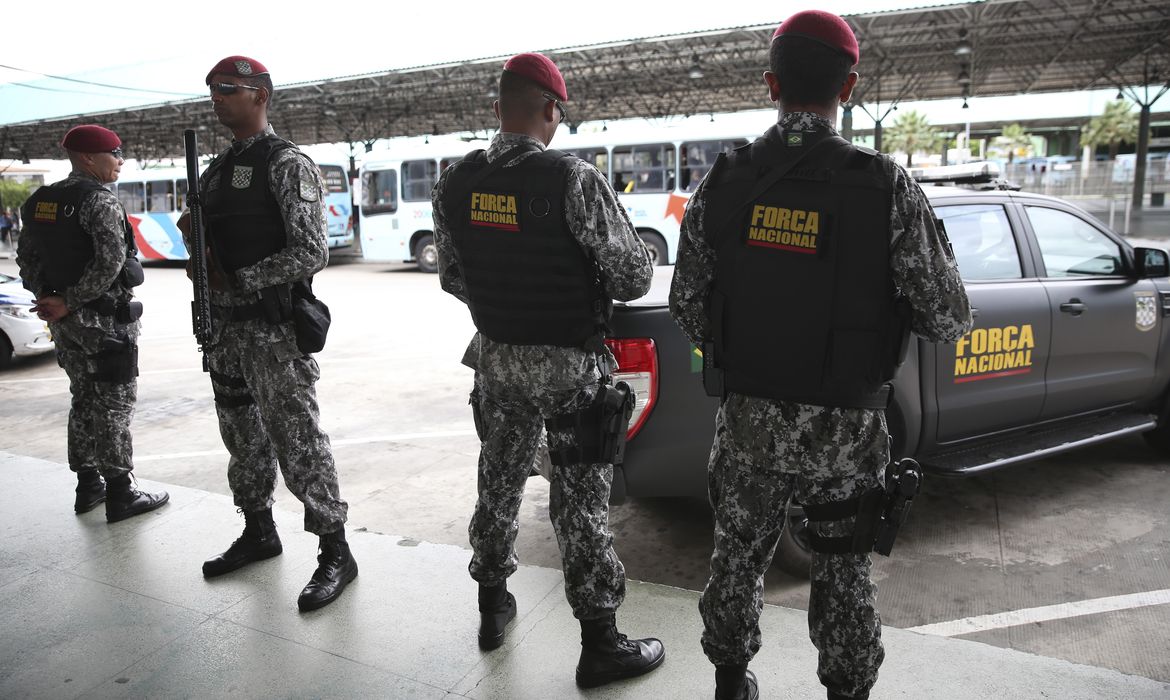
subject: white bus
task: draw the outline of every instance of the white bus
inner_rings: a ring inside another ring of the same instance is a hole
[[[729,133],[701,126],[625,127],[620,135],[607,131],[584,134],[568,134],[566,129],[559,130],[550,147],[571,153],[594,165],[609,179],[640,235],[646,242],[655,264],[663,265],[675,262],[681,218],[690,194],[713,165],[718,153],[748,143],[750,137],[739,131]],[[419,145],[366,158],[361,168],[360,236],[364,259],[383,263],[417,261],[421,270],[433,273],[437,268],[433,243],[430,192],[442,169],[472,150],[486,147],[486,142]]]
[[[140,257],[146,260],[185,260],[188,256],[181,234],[175,224],[186,203],[187,181],[185,168],[158,168],[138,171],[122,171],[117,182],[107,186],[120,198],[132,226]],[[334,163],[320,163],[319,167],[325,186],[325,205],[328,230],[328,244],[330,249],[353,245],[352,200],[345,166]]]

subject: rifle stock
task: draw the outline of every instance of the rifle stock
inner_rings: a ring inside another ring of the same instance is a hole
[[[183,132],[188,185],[187,202],[191,217],[189,254],[191,261],[194,296],[192,303],[193,332],[200,352],[203,353],[203,371],[209,371],[206,347],[210,343],[212,335],[212,326],[206,238],[205,234],[199,181],[197,136],[194,130],[188,129]]]

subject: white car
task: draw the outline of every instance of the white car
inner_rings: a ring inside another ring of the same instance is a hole
[[[22,287],[19,279],[0,273],[0,370],[10,366],[15,356],[31,356],[53,351],[54,345],[47,324],[36,316],[31,310],[35,295]]]

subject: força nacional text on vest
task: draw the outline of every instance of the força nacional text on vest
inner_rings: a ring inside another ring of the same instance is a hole
[[[485,226],[504,230],[519,231],[517,197],[513,195],[472,192],[471,197],[470,222],[474,225]]]
[[[975,329],[956,342],[954,381],[960,383],[968,381],[1021,374],[1031,371],[1032,360],[1031,353],[1035,346],[1032,324]]]
[[[820,232],[820,213],[814,210],[810,211],[757,204],[753,206],[748,233],[748,244],[786,249],[804,253],[816,253],[817,237]]]

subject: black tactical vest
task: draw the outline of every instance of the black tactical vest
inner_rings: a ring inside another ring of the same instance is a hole
[[[886,408],[884,384],[892,378],[908,340],[908,328],[895,297],[889,263],[892,166],[874,151],[858,148],[833,134],[811,132],[783,134],[775,128],[759,140],[732,153],[712,173],[705,200],[704,228],[718,258],[709,309],[716,349],[716,363],[722,370],[725,391],[823,406],[853,408]],[[803,156],[784,176],[761,192],[760,185]]]
[[[519,345],[546,345],[580,347],[603,334],[612,302],[602,297],[596,267],[574,239],[566,223],[564,209],[565,183],[573,158],[559,151],[548,150],[528,156],[520,165],[505,168],[487,161],[483,150],[471,152],[449,176],[442,204],[467,290],[470,310],[477,329],[493,341]]]
[[[218,262],[228,273],[250,266],[286,247],[287,237],[280,208],[269,187],[269,161],[278,151],[294,146],[289,142],[274,135],[256,140],[239,155],[230,150],[216,158],[207,168],[203,201],[210,244]]]
[[[61,294],[80,280],[87,266],[94,258],[93,238],[81,227],[79,210],[85,199],[94,193],[106,189],[95,181],[82,180],[66,187],[44,186],[32,194],[23,206],[24,235],[31,236],[43,262],[43,272],[46,288],[37,292],[40,296],[51,291]],[[124,219],[125,232],[128,257],[136,254],[132,228],[128,219]],[[116,279],[114,286],[120,284]]]

